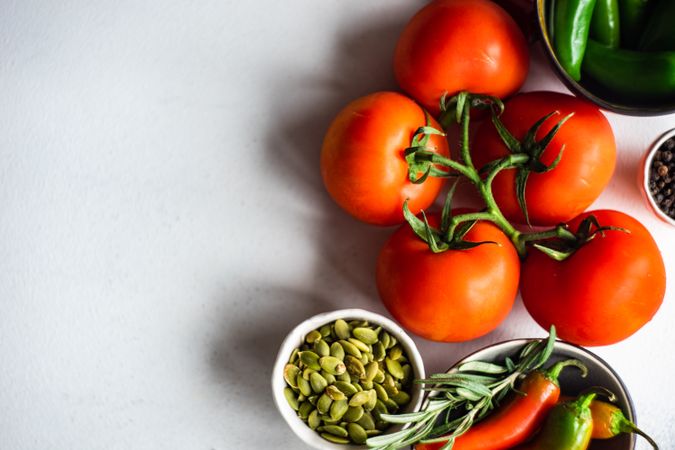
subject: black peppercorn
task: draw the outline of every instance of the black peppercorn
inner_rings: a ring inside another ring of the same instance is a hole
[[[665,141],[656,151],[653,157],[648,179],[649,179],[648,188],[650,194],[655,201],[659,209],[669,216],[675,219],[675,176],[675,136]]]

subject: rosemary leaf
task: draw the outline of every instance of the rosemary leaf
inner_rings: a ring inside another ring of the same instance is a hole
[[[423,390],[433,390],[437,395],[429,398],[422,410],[415,412],[395,415],[385,414],[380,416],[381,420],[391,423],[404,424],[408,427],[393,433],[368,438],[366,442],[367,446],[381,450],[396,450],[418,442],[446,442],[442,448],[448,450],[452,449],[456,437],[462,435],[475,423],[487,415],[504,400],[507,394],[514,391],[516,382],[522,377],[546,363],[553,351],[556,335],[553,326],[548,338],[543,340],[533,340],[524,345],[515,361],[507,357],[503,365],[480,361],[467,363],[448,373],[432,375],[428,378],[414,381],[424,385]]]

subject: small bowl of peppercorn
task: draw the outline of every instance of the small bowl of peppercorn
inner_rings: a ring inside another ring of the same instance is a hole
[[[675,129],[671,129],[658,138],[649,149],[645,157],[643,169],[641,173],[642,185],[645,196],[651,208],[659,218],[675,227]]]

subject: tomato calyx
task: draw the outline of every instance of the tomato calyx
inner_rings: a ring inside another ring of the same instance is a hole
[[[440,99],[440,111],[439,122],[444,129],[449,127],[454,122],[460,125],[464,120],[465,115],[471,109],[477,109],[482,110],[489,109],[493,115],[499,116],[504,110],[504,103],[498,98],[493,96],[481,94],[472,94],[466,91],[462,91],[456,95],[448,98],[447,92],[442,95]]]
[[[545,173],[554,169],[562,159],[564,148],[564,144],[553,162],[547,165],[540,158],[559,130],[575,113],[571,113],[563,118],[541,139],[537,141],[536,136],[542,125],[550,118],[555,115],[560,114],[559,111],[553,111],[540,119],[529,129],[522,141],[515,138],[502,122],[497,114],[492,113],[492,121],[498,134],[511,154],[525,154],[529,156],[529,161],[517,167],[515,179],[516,194],[519,205],[527,224],[531,227],[525,195],[527,183],[530,173]],[[482,169],[489,170],[491,162]]]
[[[428,146],[429,139],[432,135],[447,136],[444,132],[433,127],[428,112],[424,111],[426,123],[425,126],[419,127],[412,136],[410,146],[404,150],[404,157],[408,165],[408,175],[409,181],[415,184],[422,184],[430,175],[436,177],[446,177],[451,176],[448,172],[440,169],[430,159],[416,159],[414,155],[418,152],[427,152],[434,153],[434,149]]]
[[[561,224],[557,228],[567,230],[553,239],[544,239],[543,242],[537,242],[536,233],[531,234],[536,239],[529,239],[533,244],[534,247],[548,256],[558,261],[562,261],[568,258],[575,252],[595,239],[599,236],[604,237],[606,231],[615,231],[629,233],[631,231],[624,228],[612,226],[601,226],[596,217],[591,215],[582,220],[577,229],[576,233],[572,233],[565,224]]]
[[[440,228],[431,227],[423,210],[421,213],[421,219],[412,213],[408,207],[407,200],[404,202],[403,211],[404,216],[417,236],[422,240],[427,243],[430,249],[434,253],[440,253],[450,250],[467,250],[485,244],[498,244],[493,241],[481,241],[477,242],[464,240],[464,237],[473,227],[478,220],[489,218],[485,212],[473,212],[456,215],[453,215],[452,208],[452,199],[458,183],[456,181],[449,190],[441,215]]]

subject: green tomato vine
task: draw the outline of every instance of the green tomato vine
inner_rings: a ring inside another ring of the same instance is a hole
[[[572,115],[565,116],[540,140],[536,141],[536,135],[542,124],[558,112],[553,112],[543,117],[532,126],[521,142],[508,131],[499,118],[505,107],[498,98],[462,92],[449,99],[442,97],[440,122],[444,130],[457,123],[460,128],[460,157],[458,161],[440,155],[427,145],[431,135],[446,135],[443,131],[430,126],[428,119],[426,126],[419,128],[411,139],[411,146],[403,152],[409,167],[409,180],[414,183],[423,183],[429,176],[440,177],[457,177],[466,179],[474,185],[486,206],[482,211],[452,215],[452,201],[459,178],[450,188],[442,211],[440,228],[430,227],[423,210],[420,218],[410,211],[406,202],[403,207],[404,216],[416,234],[436,253],[452,249],[461,250],[489,243],[465,241],[464,237],[475,223],[480,220],[492,222],[508,236],[521,257],[525,257],[528,243],[556,260],[563,260],[599,233],[617,228],[601,226],[593,216],[585,220],[575,234],[564,224],[540,231],[521,232],[512,225],[498,207],[492,192],[492,185],[495,178],[502,170],[516,169],[516,191],[519,204],[529,226],[529,219],[525,197],[527,182],[530,172],[543,173],[555,169],[563,155],[564,147],[550,165],[545,165],[540,158],[546,148],[558,131]],[[476,168],[471,158],[469,131],[471,109],[489,109],[492,121],[510,154],[494,161],[481,168]]]

